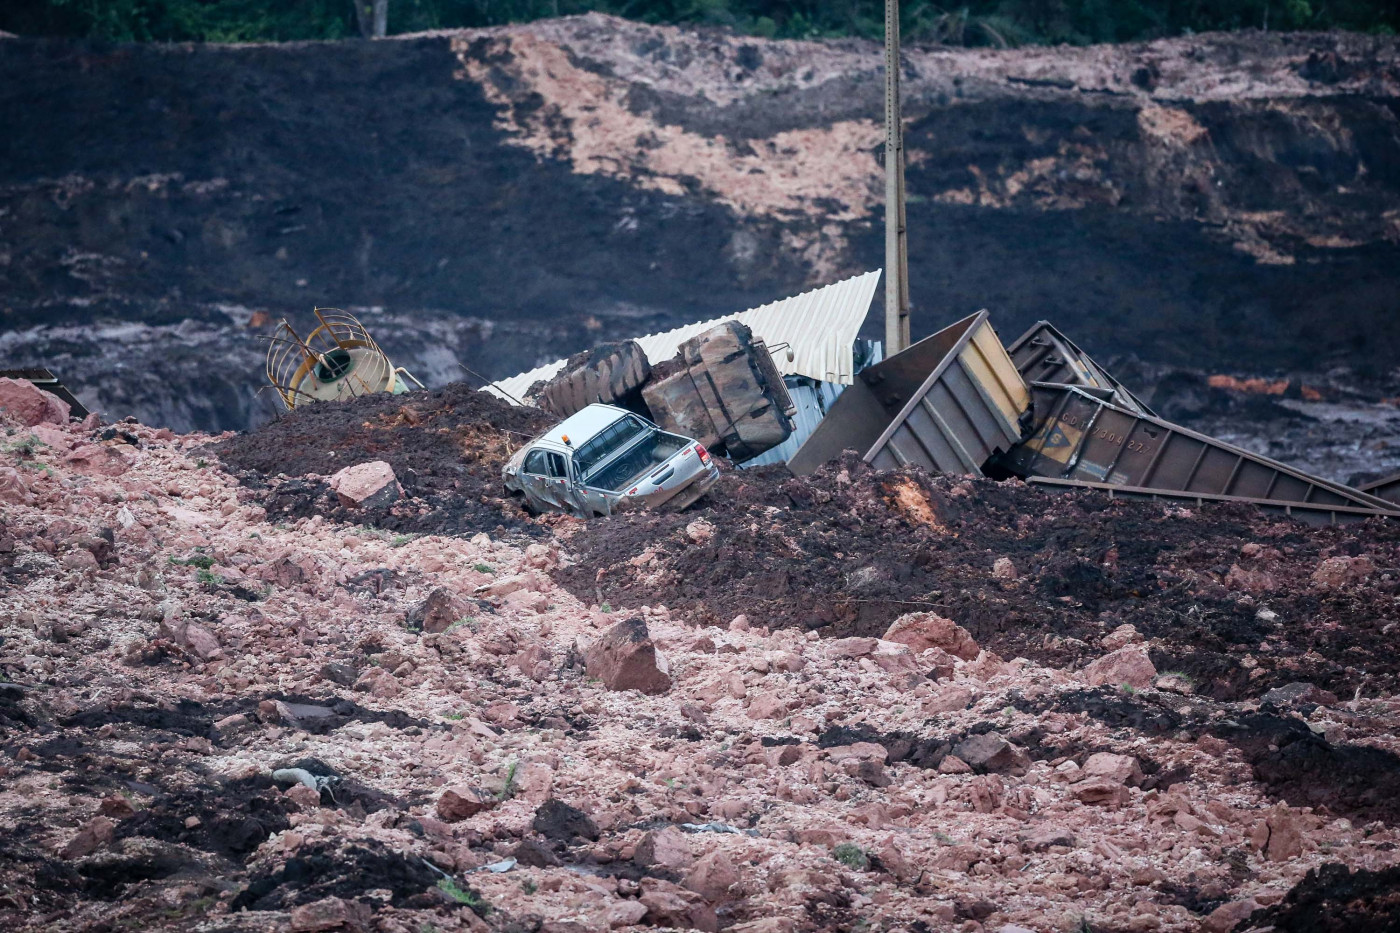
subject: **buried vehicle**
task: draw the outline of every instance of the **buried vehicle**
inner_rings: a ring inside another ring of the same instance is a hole
[[[645,507],[683,509],[702,497],[719,479],[719,469],[705,447],[697,441],[661,430],[652,422],[624,408],[592,403],[524,446],[512,456],[502,471],[506,493],[522,496],[530,512],[565,511],[584,517],[605,516],[623,508]]]

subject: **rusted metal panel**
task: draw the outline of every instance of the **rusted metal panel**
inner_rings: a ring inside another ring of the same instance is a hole
[[[988,321],[987,311],[981,311],[862,371],[831,407],[824,420],[787,464],[796,475],[807,475],[846,449],[859,450],[866,461],[884,470],[914,465],[930,471],[980,474],[982,466],[995,452],[1006,451],[1022,438],[1021,420],[1029,407],[1029,391]]]
[[[1242,503],[1257,507],[1265,513],[1289,517],[1311,525],[1331,525],[1350,524],[1378,517],[1400,519],[1400,511],[1387,511],[1359,506],[1288,502],[1250,497],[1174,491],[1070,479],[1031,476],[1026,481],[1031,485],[1056,491],[1079,489],[1091,489],[1105,492],[1113,498],[1156,500],[1198,506],[1208,503]]]
[[[1400,504],[1400,472],[1359,486],[1361,491],[1393,503]]]
[[[1355,489],[1314,476],[1269,459],[1150,416],[1114,406],[1111,390],[1091,390],[1073,386],[1033,383],[1032,395],[1038,426],[1034,434],[1001,459],[1004,466],[1017,475],[1079,480],[1119,486],[1327,506],[1349,506],[1391,512],[1393,504]]]
[[[1039,321],[1007,348],[1008,352],[1026,383],[1043,382],[1113,390],[1115,403],[1121,407],[1153,416],[1157,414],[1048,321]]]

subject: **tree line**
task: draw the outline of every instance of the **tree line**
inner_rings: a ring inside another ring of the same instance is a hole
[[[283,41],[385,35],[433,29],[498,25],[596,10],[645,22],[716,26],[765,37],[800,38],[854,36],[879,39],[883,32],[883,0],[5,0],[0,5],[0,29],[23,35],[81,37],[120,41]],[[1400,30],[1400,3],[1395,0],[976,0],[948,7],[924,0],[902,0],[901,24],[905,41],[984,46],[1131,41],[1215,30],[1353,30],[1392,35]]]

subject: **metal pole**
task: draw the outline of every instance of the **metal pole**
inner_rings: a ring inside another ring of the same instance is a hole
[[[904,178],[904,167],[899,78],[900,69],[898,0],[885,0],[885,105],[886,143],[885,149],[886,275],[886,345],[884,351],[886,358],[910,346],[909,303]]]

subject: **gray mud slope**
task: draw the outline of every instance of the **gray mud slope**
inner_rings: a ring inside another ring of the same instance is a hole
[[[247,46],[119,46],[20,39],[0,42],[0,295],[0,357],[15,363],[54,361],[100,405],[182,427],[243,428],[265,415],[251,393],[261,378],[248,324],[254,310],[304,314],[313,304],[386,309],[375,330],[395,356],[439,384],[460,376],[456,360],[497,377],[594,342],[748,307],[882,264],[878,46],[864,42],[782,43],[588,16],[499,29],[358,42]],[[1242,371],[1321,370],[1339,363],[1381,374],[1396,359],[1400,224],[1400,42],[1343,35],[1236,34],[1113,47],[995,51],[911,49],[906,57],[911,263],[916,332],[927,333],[978,307],[991,308],[1005,337],[1047,316],[1100,355],[1125,351],[1157,363]],[[101,340],[132,346],[125,369],[115,367]],[[102,319],[145,324],[96,336],[85,328]],[[211,365],[207,347],[232,346],[228,365]]]

